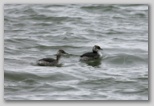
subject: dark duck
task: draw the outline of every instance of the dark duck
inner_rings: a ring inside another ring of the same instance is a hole
[[[95,45],[92,50],[92,52],[88,52],[83,54],[83,55],[80,56],[80,61],[88,61],[98,59],[101,57],[101,52],[100,54],[99,50],[103,50],[100,46],[96,45]]]
[[[58,65],[60,59],[63,54],[69,54],[67,53],[63,50],[60,49],[57,53],[56,55],[56,59],[50,58],[44,58],[37,61],[37,65],[42,66],[54,66]]]

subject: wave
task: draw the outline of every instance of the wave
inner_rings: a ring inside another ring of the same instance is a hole
[[[48,14],[44,14],[40,12],[38,12],[34,9],[32,8],[28,8],[28,9],[24,11],[28,14],[29,14],[29,18],[27,19],[32,20],[38,20],[49,21],[53,21],[54,23],[54,21],[58,22],[70,20],[75,19],[77,18],[73,18],[65,16],[53,16],[55,15],[51,16]],[[51,10],[50,12],[52,12]],[[80,17],[79,19],[81,19]]]
[[[27,73],[21,72],[15,72],[5,71],[4,74],[4,79],[6,80],[17,81],[21,81],[27,79],[39,79],[40,77],[34,74]]]
[[[28,83],[32,82],[30,81],[36,82],[43,81],[47,80],[52,82],[59,81],[66,81],[70,80],[81,79],[77,77],[77,76],[65,73],[58,72],[54,72],[54,74],[51,70],[52,73],[46,73],[48,74],[42,73],[44,74],[37,73],[33,74],[35,73],[22,72],[6,71],[4,73],[4,78],[6,82],[7,80],[14,81],[21,81],[25,82],[26,81]],[[48,68],[44,67],[44,70]]]
[[[52,16],[38,15],[31,15],[29,19],[36,20],[41,20],[45,21],[43,20],[48,21],[54,21],[58,22],[65,21],[71,18],[69,17],[60,17]]]
[[[138,89],[140,88],[136,89],[126,89],[122,90],[124,89],[116,90],[115,93],[129,94],[141,94],[148,93],[148,88]]]
[[[144,18],[144,19],[149,17],[147,17],[146,13],[143,13],[143,12],[134,12],[132,15],[133,18],[139,17],[139,18]],[[148,13],[148,12],[147,13]]]
[[[118,54],[114,56],[110,56],[103,59],[103,61],[110,63],[108,64],[121,65],[127,65],[127,66],[131,65],[135,65],[146,64],[144,63],[148,64],[148,56],[143,56],[143,57],[140,55],[136,56],[138,55],[123,54],[125,53],[121,54]]]
[[[102,12],[105,11],[112,11],[118,8],[116,5],[91,5],[87,6],[82,6],[81,9],[88,10],[101,10]]]
[[[125,32],[113,30],[114,29],[111,29],[107,31],[106,34],[114,35],[115,34],[121,34],[125,33]]]

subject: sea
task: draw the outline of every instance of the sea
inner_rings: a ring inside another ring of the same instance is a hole
[[[147,4],[4,4],[3,8],[4,10],[4,100],[148,100],[149,95],[148,74],[148,64],[149,60],[148,55],[148,17],[149,9]],[[56,66],[39,66],[36,64],[37,60],[44,58],[56,58],[55,55],[60,48],[70,54],[62,56],[59,62],[60,65]],[[103,55],[99,60],[95,60],[91,62],[80,62],[80,56],[87,52],[91,52],[94,45],[100,46],[103,50],[99,52]]]

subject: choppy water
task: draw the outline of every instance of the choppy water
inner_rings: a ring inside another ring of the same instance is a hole
[[[46,5],[48,4],[40,5],[35,5],[25,4],[21,5],[9,4],[5,4],[4,7],[4,77],[4,99],[7,100],[148,100],[148,5],[112,5],[90,4],[84,4]],[[46,57],[51,57],[55,58],[54,54],[56,53],[58,49],[63,49],[72,55],[61,58],[62,67],[43,67],[34,65],[36,60]],[[100,62],[91,64],[83,63],[79,61],[79,56],[87,51],[91,51],[92,47],[97,44],[104,49],[102,52],[103,56]]]

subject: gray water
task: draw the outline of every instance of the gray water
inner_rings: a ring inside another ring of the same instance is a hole
[[[4,99],[7,100],[148,100],[148,5],[133,4],[121,5],[83,4],[78,4],[52,5],[46,4],[40,5],[24,4],[20,5],[18,4],[5,4],[4,7]],[[34,63],[39,59],[47,57],[55,58],[55,54],[59,49],[63,49],[70,54],[63,57],[60,61],[61,66],[45,67],[38,66]],[[91,51],[94,45],[98,45],[103,48],[102,53],[103,55],[100,61],[88,64],[90,63],[79,62],[79,58],[83,53]]]

